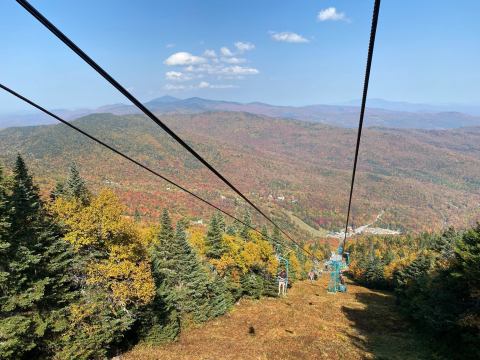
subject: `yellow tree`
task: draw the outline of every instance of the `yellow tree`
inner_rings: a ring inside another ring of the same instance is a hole
[[[143,305],[150,302],[154,295],[154,284],[146,249],[134,222],[124,217],[125,207],[111,190],[106,189],[102,191],[86,206],[76,199],[67,199],[60,197],[55,200],[51,207],[52,212],[58,216],[66,231],[65,239],[71,243],[77,251],[87,255],[86,285],[100,286],[110,294],[112,301],[122,306],[133,305]]]

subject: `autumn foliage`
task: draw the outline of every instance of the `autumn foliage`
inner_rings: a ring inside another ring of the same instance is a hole
[[[240,297],[276,296],[276,274],[285,264],[279,263],[278,254],[288,258],[290,265],[290,284],[303,277],[312,263],[302,255],[302,249],[289,247],[277,230],[270,237],[266,229],[258,233],[239,223],[227,223],[219,212],[213,215],[207,227],[191,225],[187,218],[181,218],[174,224],[168,211],[164,210],[159,223],[145,223],[129,216],[127,208],[112,189],[102,189],[97,194],[90,192],[74,163],[67,181],[57,183],[47,200],[42,200],[23,160],[19,157],[12,178],[0,174],[0,290],[0,342],[1,358],[10,359],[36,358],[75,359],[104,359],[138,342],[157,344],[176,339],[182,329],[226,313]],[[246,213],[243,222],[251,224],[250,214]]]
[[[352,241],[348,247],[351,254],[350,274],[357,281],[372,288],[391,289],[395,291],[398,303],[403,312],[422,330],[433,337],[438,343],[437,347],[447,353],[449,358],[476,359],[480,357],[480,233],[480,224],[475,227],[464,231],[449,229],[441,234],[424,234],[417,236],[387,237],[368,237]]]

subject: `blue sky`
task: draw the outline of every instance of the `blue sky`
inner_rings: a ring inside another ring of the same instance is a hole
[[[373,1],[359,0],[332,1],[294,0],[190,1],[184,0],[166,1],[70,0],[31,0],[33,4],[102,66],[143,101],[167,94],[180,97],[196,96],[245,102],[260,101],[282,105],[300,105],[318,103],[339,103],[360,97],[364,72]],[[391,100],[430,103],[455,103],[480,104],[480,42],[479,1],[413,0],[384,0],[381,9],[369,96]],[[0,1],[0,81],[49,108],[68,108],[91,107],[127,101],[13,1]],[[4,94],[0,94],[0,113],[25,109],[19,102]]]

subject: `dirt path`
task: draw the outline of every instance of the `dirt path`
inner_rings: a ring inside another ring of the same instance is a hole
[[[306,282],[296,283],[285,299],[242,300],[229,314],[192,329],[185,330],[178,341],[164,346],[151,347],[139,346],[121,358],[125,360],[136,359],[194,359],[198,360],[217,359],[253,359],[257,360],[320,359],[429,359],[428,352],[425,344],[420,341],[394,310],[394,299],[390,294],[371,290],[351,284],[346,294],[326,294],[327,279],[324,278],[313,284]]]

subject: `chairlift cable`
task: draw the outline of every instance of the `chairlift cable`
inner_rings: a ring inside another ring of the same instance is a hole
[[[173,181],[164,176],[147,166],[134,159],[92,135],[56,115],[29,99],[25,97],[6,86],[0,83],[0,88],[44,113],[54,118],[65,125],[87,137],[102,146],[105,147],[118,155],[142,168],[147,171],[192,196],[198,200],[213,208],[261,235],[264,236],[261,231],[239,219],[235,216],[224,210],[214,204]],[[316,258],[312,253],[302,247],[301,249],[315,260]],[[279,243],[268,236],[265,236],[274,243]]]
[[[293,238],[268,216],[239,190],[206,160],[154,114],[106,71],[101,67],[81,49],[26,0],[16,0],[19,4],[42,24],[89,65],[99,74],[128,99],[140,110],[160,127],[184,148],[219,178],[231,189],[251,206],[291,241],[299,245]]]
[[[366,103],[372,61],[379,13],[381,0],[375,0],[372,18],[370,38],[369,42],[368,53],[366,68],[363,91],[359,122],[356,144],[355,154],[352,174],[349,198],[347,214],[344,237],[342,245],[342,253],[344,253],[350,216],[352,200],[358,157],[361,138],[363,126]]]

